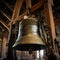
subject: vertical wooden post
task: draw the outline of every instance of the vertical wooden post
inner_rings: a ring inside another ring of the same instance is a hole
[[[26,0],[26,8],[31,8],[31,0]]]
[[[12,48],[14,47],[12,47],[16,39],[15,36],[14,32],[15,30],[15,24],[13,24],[13,20],[17,17],[19,16],[20,10],[22,6],[22,4],[24,0],[17,0],[13,11],[12,18],[11,17],[12,21],[11,19],[10,29],[11,29],[9,33],[9,40],[8,38],[9,42],[8,47],[7,60],[17,60],[16,57],[16,51]],[[18,25],[18,27],[19,27],[19,26]],[[15,33],[16,33],[16,32],[15,31]]]
[[[46,2],[48,3],[45,3],[44,8],[44,12],[46,23],[49,25],[51,32],[50,31],[51,35],[53,42],[52,40],[53,44],[54,52],[56,49],[55,50],[55,45],[54,41],[56,37],[55,30],[54,20],[52,11],[52,7],[50,3]]]

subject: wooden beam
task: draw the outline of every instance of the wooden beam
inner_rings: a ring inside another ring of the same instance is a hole
[[[11,20],[4,12],[0,10],[1,14],[2,13],[10,22]]]
[[[26,0],[26,8],[31,8],[31,0]]]
[[[33,6],[31,8],[31,13],[32,13],[43,5],[44,5],[45,0],[44,2],[44,0],[41,0]],[[22,15],[18,16],[14,19],[15,20],[11,22],[13,22],[13,25],[16,21],[20,21],[23,17],[25,14],[26,16],[26,10]],[[9,26],[11,23],[10,21]]]
[[[12,12],[13,10],[8,3],[7,3],[3,0],[1,0]]]
[[[9,28],[5,25],[7,24],[4,24],[0,19],[0,23],[9,31]]]
[[[9,24],[11,29],[11,25],[14,19],[19,16],[20,10],[21,10],[22,4],[24,0],[17,0],[15,4],[15,5],[12,16],[11,21],[8,25],[9,27]]]
[[[51,4],[47,2],[44,6],[44,11],[46,23],[48,24],[51,30],[51,33],[50,31],[52,38],[53,42],[52,40],[53,43],[53,47],[55,51],[55,45],[54,41],[56,37],[55,30],[54,18],[53,17],[52,8]]]
[[[22,4],[24,0],[16,0],[16,3],[13,11],[13,14],[12,14],[12,20],[11,20],[11,24],[10,24],[10,32],[9,32],[9,45],[8,45],[8,54],[7,54],[7,58],[9,60],[10,59],[10,60],[15,60],[16,59],[16,52],[14,52],[14,54],[13,54],[13,51],[14,49],[12,47],[13,44],[16,41],[16,38],[15,35],[13,36],[12,33],[15,33],[11,31],[16,29],[13,28],[13,24],[12,23],[14,19],[19,16],[20,11],[22,6]],[[11,37],[15,37],[15,38],[11,38]],[[11,54],[12,56],[10,56]],[[11,52],[9,53],[9,52]],[[9,58],[9,57],[11,57]],[[13,39],[13,40],[12,39]],[[10,50],[11,50],[11,51]],[[13,54],[13,55],[12,55]],[[15,54],[15,55],[14,54]],[[14,55],[14,56],[13,55]],[[15,56],[15,57],[14,57]]]
[[[45,4],[45,0],[40,0],[39,2],[34,5],[31,9],[31,12],[33,12],[37,10],[39,8]]]
[[[22,4],[24,0],[17,0],[15,4],[15,5],[12,16],[11,21],[8,25],[9,26],[12,24],[16,17],[17,18],[18,17],[22,6]]]
[[[49,3],[53,6],[54,6],[53,1],[54,0],[48,0]]]
[[[18,18],[22,5],[22,4],[24,0],[17,0],[13,11],[12,20],[14,20],[17,16]]]

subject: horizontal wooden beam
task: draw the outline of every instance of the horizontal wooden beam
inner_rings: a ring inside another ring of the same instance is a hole
[[[1,18],[0,21],[0,23],[9,31],[10,30],[8,26],[2,22]]]
[[[43,6],[45,1],[43,0],[41,0],[33,6],[31,8],[31,13],[32,13],[42,6]],[[27,14],[26,10],[25,12],[16,18],[15,19],[14,21],[13,19],[13,25],[16,21],[20,21],[23,17],[23,16]],[[9,26],[11,23],[10,21]]]

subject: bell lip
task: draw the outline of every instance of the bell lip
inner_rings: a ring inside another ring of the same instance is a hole
[[[35,51],[43,49],[46,49],[46,46],[42,44],[19,44],[21,45],[16,45],[12,47],[16,50],[25,51],[29,51],[30,50]]]

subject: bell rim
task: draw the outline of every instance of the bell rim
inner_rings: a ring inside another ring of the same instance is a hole
[[[25,51],[29,51],[31,49],[33,51],[41,50],[42,49],[46,49],[46,46],[42,44],[19,44],[21,45],[16,45],[12,47],[16,50]]]

